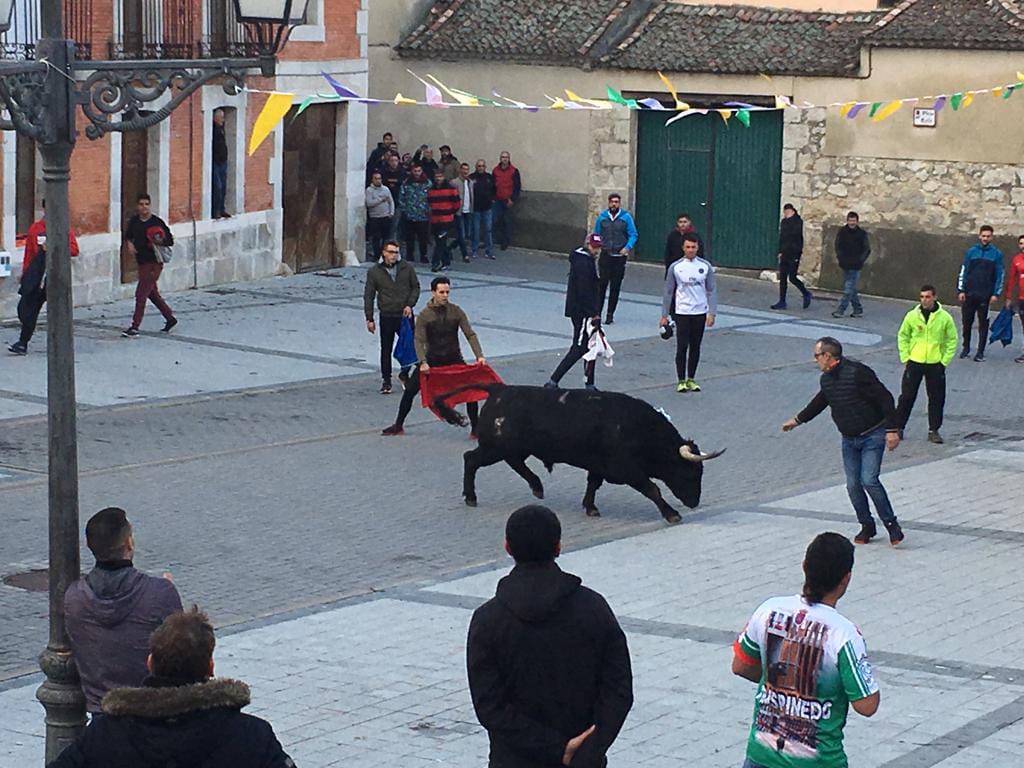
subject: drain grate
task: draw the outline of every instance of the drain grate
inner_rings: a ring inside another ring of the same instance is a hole
[[[32,592],[48,592],[49,588],[48,569],[34,569],[26,572],[11,574],[2,578],[5,585]]]

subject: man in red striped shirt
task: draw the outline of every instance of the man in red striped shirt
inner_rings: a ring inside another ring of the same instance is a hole
[[[438,169],[434,174],[434,184],[427,194],[430,215],[431,229],[434,241],[434,248],[432,260],[432,272],[449,271],[451,264],[451,243],[450,239],[453,235],[454,222],[460,206],[460,199],[458,189],[446,179],[442,170]]]

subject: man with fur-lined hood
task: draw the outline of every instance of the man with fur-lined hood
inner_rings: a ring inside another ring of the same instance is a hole
[[[124,688],[111,691],[102,700],[102,716],[95,717],[77,741],[66,748],[48,768],[163,768],[170,765],[211,768],[243,766],[247,768],[294,768],[294,763],[283,750],[268,722],[240,711],[250,703],[250,688],[240,681],[213,677],[214,630],[206,616],[194,607],[191,611],[171,614],[152,635],[147,666],[150,672],[140,688]]]

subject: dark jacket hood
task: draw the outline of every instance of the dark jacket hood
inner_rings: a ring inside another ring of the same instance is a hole
[[[119,625],[131,614],[144,593],[145,574],[130,565],[113,571],[96,567],[82,580],[82,596],[90,613],[101,626],[110,627]]]
[[[543,621],[557,611],[564,600],[579,589],[582,581],[579,577],[563,572],[553,561],[545,563],[521,563],[516,565],[510,573],[499,581],[496,592],[496,599],[519,619],[526,622],[535,623]]]

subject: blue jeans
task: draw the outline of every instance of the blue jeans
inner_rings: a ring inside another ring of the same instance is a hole
[[[493,228],[497,236],[499,244],[503,249],[508,247],[510,244],[511,235],[507,216],[508,202],[503,200],[496,199],[493,204]]]
[[[475,257],[481,243],[481,229],[483,229],[483,242],[485,249],[485,253],[487,257],[492,257],[493,253],[492,224],[492,208],[485,211],[474,211],[472,214],[472,252]]]
[[[212,186],[212,217],[217,218],[221,216],[225,213],[225,203],[227,180],[227,163],[213,163]]]
[[[837,308],[837,312],[845,312],[848,305],[852,305],[854,313],[862,313],[863,309],[859,297],[857,289],[857,285],[859,278],[860,269],[843,269],[844,276],[843,295]]]
[[[862,525],[874,526],[868,502],[868,495],[873,502],[879,518],[887,525],[896,521],[889,498],[879,479],[881,464],[886,445],[886,433],[884,427],[879,427],[869,433],[856,437],[842,437],[842,453],[848,494],[856,512],[857,518]]]
[[[455,225],[455,229],[457,240],[457,244],[464,260],[469,257],[468,247],[472,240],[472,213],[460,213],[456,214]]]

